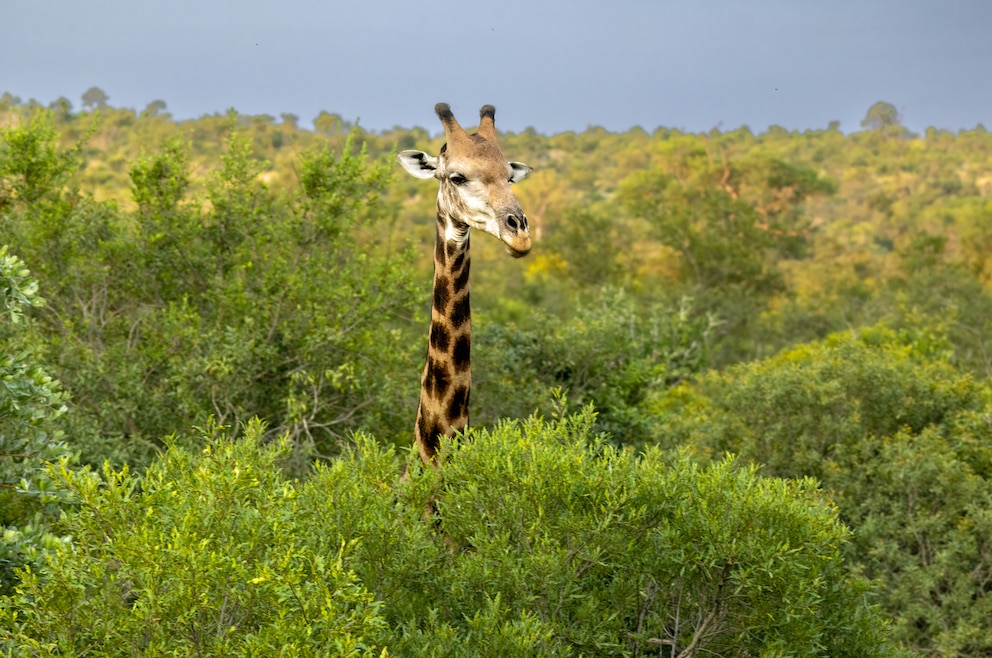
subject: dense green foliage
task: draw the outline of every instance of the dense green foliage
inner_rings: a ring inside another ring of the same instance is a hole
[[[16,582],[15,569],[41,561],[44,549],[53,547],[59,540],[45,530],[45,521],[55,511],[52,502],[58,491],[42,473],[45,463],[68,457],[69,450],[63,438],[60,422],[66,408],[64,392],[38,361],[36,335],[32,330],[33,320],[26,315],[28,308],[41,306],[45,303],[38,293],[38,285],[22,262],[0,246],[0,532],[0,594],[8,593]]]
[[[43,114],[8,130],[2,139],[7,212],[2,219],[4,233],[22,257],[36,263],[50,301],[38,318],[50,346],[48,357],[77,404],[66,431],[86,447],[84,460],[146,463],[163,436],[186,430],[210,416],[235,426],[256,414],[269,420],[273,434],[288,432],[300,449],[300,456],[332,453],[334,442],[356,427],[374,427],[385,438],[407,426],[390,399],[397,387],[395,362],[408,355],[405,349],[379,350],[381,342],[400,342],[392,326],[396,315],[408,314],[413,306],[407,255],[377,249],[375,237],[356,244],[356,233],[380,228],[371,212],[386,173],[382,164],[371,164],[362,152],[333,154],[324,146],[303,153],[299,166],[300,187],[291,194],[275,194],[256,178],[266,165],[253,157],[247,140],[234,130],[227,138],[219,169],[208,177],[204,198],[191,193],[188,146],[178,139],[167,142],[158,153],[141,157],[131,169],[131,191],[137,207],[124,213],[113,203],[98,202],[64,185],[63,176],[77,165],[74,152],[61,152],[52,142],[54,132]]]
[[[707,339],[715,323],[711,318],[691,316],[689,301],[683,299],[677,309],[656,304],[638,310],[634,299],[623,291],[606,288],[594,301],[581,303],[566,323],[549,313],[537,311],[524,328],[513,325],[484,325],[476,340],[478,370],[473,410],[477,422],[492,423],[502,417],[527,417],[535,408],[547,414],[552,411],[550,391],[562,388],[576,404],[593,403],[597,409],[596,429],[609,435],[619,443],[642,447],[652,439],[653,420],[646,404],[649,392],[673,384],[702,370],[707,361]]]
[[[673,392],[664,403],[668,442],[692,444],[703,455],[718,457],[728,450],[765,465],[766,473],[787,477],[817,477],[839,506],[842,519],[856,531],[846,550],[847,562],[880,584],[880,604],[896,618],[895,636],[912,648],[950,656],[985,656],[992,648],[988,622],[991,613],[992,553],[992,439],[990,429],[992,390],[957,372],[945,359],[946,347],[927,335],[912,336],[874,327],[857,336],[837,334],[823,342],[799,347],[766,360],[707,375],[694,389]]]
[[[688,134],[673,130],[500,135],[506,153],[537,168],[516,190],[534,231],[535,251],[524,261],[505,258],[495,240],[473,239],[474,347],[473,432],[445,448],[440,473],[407,463],[430,298],[433,190],[390,171],[395,148],[439,149],[441,140],[420,128],[370,132],[324,112],[307,131],[295,117],[220,115],[176,123],[159,100],[140,111],[114,107],[93,87],[77,113],[65,98],[48,107],[0,96],[0,646],[7,655],[491,655],[986,656],[992,649],[992,347],[992,177],[992,137],[984,129],[912,135],[887,102],[869,107],[861,132],[749,130]],[[555,391],[597,411],[567,411]]]
[[[653,450],[640,459],[591,438],[592,415],[588,411],[553,422],[506,423],[446,450],[443,486],[436,470],[421,472],[403,482],[395,453],[365,439],[302,483],[286,480],[278,463],[290,454],[288,440],[260,449],[261,426],[252,423],[235,443],[216,428],[208,428],[200,455],[173,445],[138,479],[127,471],[105,470],[102,476],[53,466],[52,476],[73,493],[79,507],[59,524],[74,540],[52,552],[44,577],[31,570],[0,612],[14,655],[376,655],[384,645],[392,654],[417,656],[650,655],[662,648],[681,656],[720,655],[887,656],[896,653],[883,638],[877,613],[864,604],[865,580],[847,575],[839,554],[848,532],[811,480],[769,479],[729,461],[700,469],[682,457],[669,461]],[[444,541],[419,517],[432,493],[443,517]]]
[[[168,450],[139,480],[127,471],[106,468],[102,476],[53,466],[52,473],[74,496],[78,510],[61,523],[74,540],[55,549],[45,570],[25,572],[17,597],[8,601],[0,611],[10,632],[6,647],[17,655],[54,656],[209,655],[374,656],[380,653],[366,644],[366,638],[381,635],[383,623],[374,600],[342,563],[346,545],[335,543],[317,527],[298,523],[307,498],[283,478],[275,460],[281,455],[272,448],[255,450],[261,432],[258,423],[246,427],[246,440],[240,445],[211,440],[200,456],[178,449]]]

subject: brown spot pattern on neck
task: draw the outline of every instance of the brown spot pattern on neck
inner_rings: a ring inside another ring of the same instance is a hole
[[[445,239],[446,220],[439,212],[434,257],[435,264],[433,300],[427,357],[421,380],[421,390],[415,434],[415,443],[423,463],[432,464],[443,437],[450,437],[467,426],[471,379],[470,355],[471,333],[469,286],[470,257],[468,238],[461,242]]]

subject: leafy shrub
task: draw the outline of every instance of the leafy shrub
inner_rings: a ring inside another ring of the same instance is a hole
[[[473,390],[473,420],[479,424],[492,424],[502,417],[526,417],[535,411],[551,413],[549,390],[560,389],[579,406],[593,403],[597,410],[596,431],[609,433],[615,442],[640,448],[653,441],[654,423],[646,404],[650,396],[703,370],[707,364],[710,331],[714,325],[711,319],[693,316],[690,300],[685,300],[676,308],[660,305],[639,310],[635,298],[621,290],[604,287],[594,301],[580,306],[574,315],[564,320],[551,314],[537,312],[528,321],[528,328],[485,323],[475,335],[477,372]]]
[[[478,433],[452,450],[443,466],[444,488],[438,499],[445,532],[462,550],[446,571],[446,590],[434,596],[445,604],[448,625],[498,605],[521,632],[544,636],[537,652],[546,655],[751,655],[887,655],[875,614],[862,603],[866,582],[846,576],[839,555],[848,533],[812,480],[793,482],[762,477],[730,459],[703,469],[684,456],[669,460],[653,449],[640,458],[590,437],[595,417],[588,411],[549,424],[535,419]],[[510,655],[534,655],[521,650]]]
[[[879,582],[876,600],[893,619],[894,637],[916,651],[943,655],[984,656],[992,649],[992,605],[988,597],[992,573],[992,516],[992,441],[988,389],[957,371],[945,358],[947,345],[927,332],[897,333],[879,326],[854,335],[848,332],[786,351],[776,357],[709,375],[697,386],[672,393],[663,407],[671,445],[689,443],[700,457],[734,451],[782,477],[818,477],[839,506],[841,517],[855,532],[843,552],[850,567]]]
[[[949,422],[957,412],[981,408],[981,389],[971,377],[959,374],[948,361],[930,356],[943,353],[929,343],[876,326],[854,335],[848,332],[835,334],[822,341],[799,346],[768,359],[732,367],[721,373],[714,373],[700,381],[698,405],[686,409],[676,406],[666,418],[670,446],[689,442],[715,456],[728,451],[765,465],[770,473],[785,477],[813,476],[827,479],[839,449],[859,444],[867,436],[887,436],[907,427],[913,433]]]
[[[161,439],[211,416],[234,428],[257,414],[267,421],[271,438],[287,431],[296,446],[296,465],[302,472],[313,455],[331,455],[351,430],[375,427],[383,440],[408,436],[408,420],[398,414],[399,372],[417,372],[396,318],[413,310],[409,253],[394,253],[379,232],[378,198],[388,178],[388,169],[348,139],[337,152],[324,145],[302,153],[298,162],[298,185],[278,194],[260,179],[267,163],[254,155],[249,139],[231,129],[218,168],[199,181],[193,178],[188,143],[174,138],[130,166],[133,209],[83,196],[65,182],[77,163],[76,151],[59,151],[53,127],[40,114],[37,120],[0,128],[0,195],[6,205],[0,221],[16,250],[31,262],[50,300],[38,323],[49,362],[70,395],[74,412],[65,420],[85,462],[98,466],[105,459],[142,468],[161,447]]]
[[[44,305],[44,300],[39,296],[37,283],[19,258],[9,254],[6,246],[0,248],[0,486],[9,487],[39,469],[44,460],[56,459],[67,451],[57,422],[65,411],[65,397],[58,384],[38,362],[34,350],[37,338],[30,323],[23,316],[29,307]]]
[[[961,416],[953,435],[946,438],[933,426],[917,433],[904,429],[889,437],[868,439],[831,482],[844,490],[838,498],[856,531],[848,550],[849,558],[864,574],[879,583],[879,602],[893,618],[893,635],[918,651],[950,656],[987,656],[992,649],[992,599],[989,595],[992,574],[992,480],[978,473],[963,448],[980,445],[989,453],[989,413]],[[861,460],[860,470],[853,465],[855,458]]]
[[[56,488],[41,474],[45,462],[67,456],[70,451],[63,439],[61,420],[66,409],[64,392],[38,360],[39,341],[35,325],[27,314],[29,309],[43,305],[44,301],[38,293],[38,285],[22,261],[2,246],[0,250],[0,533],[0,594],[8,592],[15,581],[14,570],[26,564],[37,563],[46,547],[50,547],[58,541],[45,530],[45,513],[54,511],[50,503]]]
[[[373,646],[384,630],[377,603],[344,564],[351,547],[342,543],[328,551],[313,551],[314,537],[321,529],[298,524],[298,488],[282,476],[278,464],[288,453],[288,444],[257,448],[263,427],[257,421],[246,428],[244,441],[234,442],[211,437],[215,430],[206,428],[208,446],[199,454],[172,447],[139,478],[128,471],[105,468],[102,477],[57,466],[52,472],[77,499],[78,509],[61,523],[73,542],[56,547],[42,570],[26,569],[14,596],[6,600],[0,612],[14,655],[55,656],[209,655],[364,656],[380,655]]]
[[[140,477],[107,468],[101,477],[56,466],[52,471],[78,499],[78,511],[66,515],[62,527],[74,540],[55,549],[43,570],[26,569],[16,593],[0,605],[0,635],[18,655],[191,655],[369,655],[384,646],[397,655],[449,656],[618,655],[721,655],[893,656],[876,612],[864,603],[867,581],[846,574],[839,556],[849,535],[812,480],[794,482],[763,477],[729,459],[706,468],[650,450],[642,459],[592,437],[594,415],[588,411],[549,422],[536,418],[474,433],[445,447],[443,469],[418,469],[415,455],[408,455],[409,477],[402,477],[395,452],[365,438],[300,484],[279,474],[288,444],[256,447],[263,430],[254,422],[237,442],[209,427],[204,430],[207,447],[198,454],[174,445]],[[423,517],[429,499],[441,515],[431,523]]]

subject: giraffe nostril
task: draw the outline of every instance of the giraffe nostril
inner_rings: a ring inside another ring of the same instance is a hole
[[[507,224],[512,230],[516,231],[519,229],[520,225],[517,219],[514,215],[509,215],[507,219]]]

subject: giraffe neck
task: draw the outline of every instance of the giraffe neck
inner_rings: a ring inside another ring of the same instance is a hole
[[[468,226],[455,221],[439,212],[437,222],[434,280],[428,353],[421,381],[421,392],[415,432],[415,443],[423,463],[431,463],[440,446],[441,437],[450,437],[467,426],[471,378],[470,350],[471,346],[471,325],[469,291],[470,260]]]

